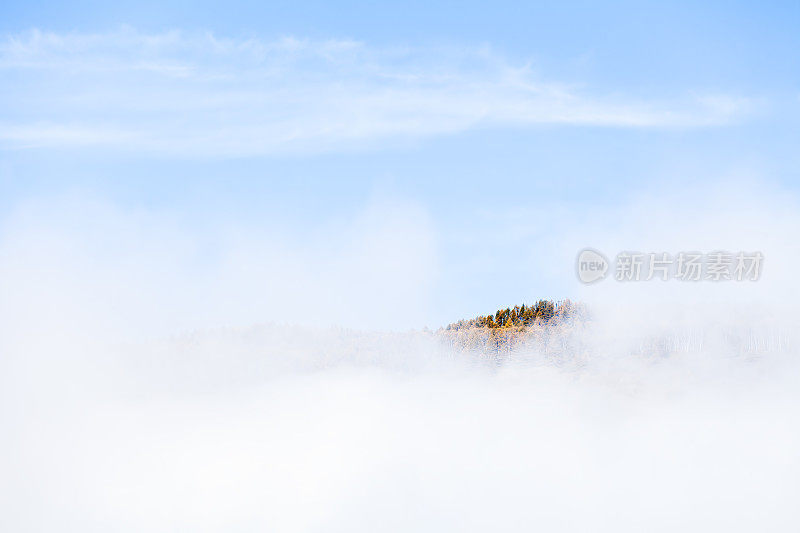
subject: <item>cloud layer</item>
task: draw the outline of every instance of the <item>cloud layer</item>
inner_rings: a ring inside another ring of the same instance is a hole
[[[596,295],[609,302],[586,341],[593,356],[574,366],[569,358],[533,359],[531,364],[472,366],[470,358],[442,351],[423,334],[362,332],[323,327],[329,320],[369,326],[410,322],[431,306],[425,299],[437,272],[437,237],[425,211],[415,205],[377,201],[314,238],[297,231],[276,240],[282,229],[217,223],[219,236],[181,225],[174,214],[126,209],[78,196],[21,204],[0,226],[0,422],[8,435],[0,443],[0,500],[6,504],[0,522],[3,531],[591,531],[797,531],[800,428],[796,343],[788,351],[741,354],[713,345],[696,352],[631,354],[630,343],[671,326],[702,329],[740,325],[743,336],[754,332],[752,317],[771,319],[756,306],[749,313],[707,314],[703,303],[714,291],[682,292],[676,303],[663,295],[676,287],[639,284],[628,293],[609,280]],[[769,260],[763,279],[729,301],[743,303],[746,295],[765,305],[797,293],[796,198],[763,190],[707,204],[696,190],[698,223],[677,231],[675,214],[663,193],[626,207],[613,236],[588,242],[610,251],[620,243],[647,246],[758,246]],[[574,247],[610,230],[561,227],[569,255],[556,264],[571,278]],[[222,327],[279,318],[309,322],[309,326]],[[798,318],[795,300],[774,325],[794,328]],[[203,325],[212,329],[170,336]],[[657,220],[649,232],[641,220]],[[731,294],[743,287],[718,286]]]
[[[411,139],[461,132],[472,128],[548,124],[648,128],[709,126],[739,119],[751,106],[747,100],[726,95],[681,95],[667,100],[627,95],[599,95],[543,77],[528,65],[516,64],[487,48],[379,48],[348,40],[313,41],[291,38],[268,41],[256,39],[223,39],[211,34],[171,32],[150,35],[128,28],[103,34],[29,32],[5,37],[0,43],[3,101],[0,111],[0,146],[7,148],[50,147],[103,147],[138,152],[178,155],[240,156],[359,149],[392,139]]]

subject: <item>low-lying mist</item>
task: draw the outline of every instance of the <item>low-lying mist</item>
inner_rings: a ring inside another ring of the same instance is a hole
[[[679,531],[793,531],[800,525],[800,382],[793,302],[777,297],[797,289],[788,265],[797,219],[761,219],[771,268],[786,275],[748,286],[745,298],[719,299],[720,286],[665,295],[665,288],[606,288],[586,293],[593,319],[567,331],[560,350],[529,348],[497,355],[452,349],[435,330],[331,325],[318,319],[319,307],[307,323],[258,317],[285,304],[291,289],[263,288],[272,279],[289,279],[303,302],[286,304],[291,311],[312,305],[315,290],[333,324],[337,300],[352,318],[367,301],[378,315],[397,296],[396,314],[423,305],[427,297],[388,285],[408,269],[415,287],[426,286],[436,254],[425,223],[409,226],[418,238],[398,237],[403,208],[389,213],[390,221],[366,233],[358,221],[350,227],[354,256],[290,251],[346,273],[353,263],[385,264],[369,257],[369,242],[396,243],[407,257],[353,295],[355,303],[344,300],[354,280],[344,275],[328,288],[291,276],[291,262],[271,268],[268,254],[230,255],[215,269],[191,269],[182,261],[196,251],[153,220],[106,213],[90,225],[126,229],[123,245],[73,218],[70,225],[35,205],[4,224],[0,262],[4,298],[0,312],[2,459],[0,530],[9,531]],[[287,251],[267,241],[261,250]]]

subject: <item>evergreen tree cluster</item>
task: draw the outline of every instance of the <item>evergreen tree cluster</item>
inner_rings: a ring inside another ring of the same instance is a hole
[[[477,328],[486,328],[490,329],[503,328],[525,328],[535,325],[543,325],[554,321],[558,322],[577,317],[583,317],[585,311],[582,305],[574,303],[567,299],[562,301],[540,300],[532,305],[521,304],[510,308],[497,310],[494,314],[482,315],[472,319],[462,320],[448,325],[445,329],[450,331]]]

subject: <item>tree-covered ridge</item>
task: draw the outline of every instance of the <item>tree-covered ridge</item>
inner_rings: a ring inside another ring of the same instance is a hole
[[[532,305],[521,304],[510,308],[497,310],[494,314],[483,315],[449,324],[445,329],[450,331],[477,328],[486,328],[490,329],[503,328],[525,328],[536,325],[543,325],[552,322],[561,322],[569,319],[585,317],[586,312],[583,305],[574,303],[568,299],[562,301],[540,300]]]
[[[438,330],[439,337],[445,344],[458,351],[468,351],[485,355],[499,363],[506,360],[514,354],[537,353],[552,356],[579,353],[581,348],[575,345],[580,336],[575,337],[574,332],[585,327],[589,315],[584,305],[567,300],[560,301],[540,300],[532,305],[525,304],[498,310],[492,314],[459,321]]]

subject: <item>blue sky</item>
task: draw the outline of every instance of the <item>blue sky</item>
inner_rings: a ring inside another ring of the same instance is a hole
[[[613,230],[613,213],[639,195],[663,188],[678,193],[696,186],[746,178],[795,195],[800,181],[800,5],[792,2],[751,3],[563,2],[531,3],[436,3],[273,2],[179,3],[7,2],[0,9],[0,215],[6,228],[24,206],[62,204],[65,197],[106,204],[132,217],[142,212],[169,218],[171,224],[207,236],[226,228],[244,228],[301,242],[320,241],[325,229],[374,219],[395,238],[406,222],[432,243],[430,274],[420,318],[403,321],[430,325],[525,300],[581,296],[572,276],[555,275],[542,255],[555,254],[553,240],[564,227],[597,215]],[[204,245],[215,258],[213,237]],[[394,213],[387,221],[375,214]]]

